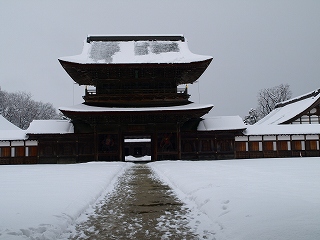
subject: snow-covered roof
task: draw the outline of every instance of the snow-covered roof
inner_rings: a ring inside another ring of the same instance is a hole
[[[289,135],[310,134],[320,134],[320,124],[287,124],[283,125],[248,125],[246,130],[242,132],[246,135]]]
[[[0,141],[11,140],[25,140],[26,138],[26,136],[25,131],[16,126],[10,122],[6,119],[0,114]]]
[[[27,139],[27,138],[26,134],[24,130],[18,129],[20,130],[0,130],[0,141],[13,140],[23,140]]]
[[[192,110],[208,108],[212,108],[214,106],[211,104],[203,104],[189,103],[191,104],[177,106],[165,107],[154,107],[132,108],[127,108],[105,107],[101,107],[91,106],[83,104],[74,105],[69,107],[61,107],[58,109],[62,111],[79,112],[143,112],[170,111],[175,111]]]
[[[236,130],[240,129],[241,130],[246,128],[246,126],[240,116],[218,116],[214,117],[210,117],[206,118],[199,123],[197,130],[200,131],[208,131],[227,130]]]
[[[316,90],[314,91],[297,97],[277,104],[276,108],[266,116],[255,124],[256,125],[266,125],[275,124],[275,125],[283,123],[290,120],[304,111],[310,107],[319,100],[320,96],[319,91],[320,93],[320,90]]]
[[[59,60],[84,64],[113,64],[144,63],[184,63],[204,61],[213,58],[210,56],[204,56],[191,53],[183,35],[172,35],[168,34],[166,35],[108,35],[88,36],[84,43],[83,52],[79,55],[59,58]]]
[[[74,133],[74,130],[73,125],[70,121],[66,120],[33,120],[30,124],[29,128],[26,131],[27,134],[61,134]]]
[[[20,128],[16,126],[12,123],[10,122],[6,119],[0,114],[0,130],[21,130]]]

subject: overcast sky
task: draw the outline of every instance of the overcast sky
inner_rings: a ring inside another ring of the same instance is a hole
[[[272,87],[284,83],[288,83],[295,97],[320,88],[320,0],[267,0],[263,1],[255,0],[219,0],[133,0],[54,0],[50,1],[40,0],[19,1],[15,0],[0,0],[0,22],[1,26],[0,49],[0,89],[11,92],[22,91],[30,92],[35,100],[53,103],[55,107],[68,106],[82,102],[83,89],[77,87],[58,62],[59,57],[81,54],[84,39],[89,34],[184,34],[193,53],[213,56],[214,60],[196,84],[190,85],[191,100],[197,103],[212,103],[215,107],[209,114],[213,116],[222,115],[246,115],[250,108],[255,108],[257,104],[257,94],[260,89]]]

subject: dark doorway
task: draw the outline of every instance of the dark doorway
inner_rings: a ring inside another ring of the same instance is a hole
[[[151,136],[149,135],[129,135],[124,137],[124,149],[125,161],[151,161],[151,152],[152,154],[151,147]]]

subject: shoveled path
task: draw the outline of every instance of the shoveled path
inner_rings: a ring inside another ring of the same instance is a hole
[[[214,239],[214,233],[210,230],[211,226],[207,219],[201,213],[192,211],[183,203],[177,198],[170,187],[164,184],[156,178],[149,167],[144,164],[136,164],[130,168],[118,179],[118,183],[112,193],[106,196],[106,198],[96,206],[94,214],[89,215],[86,220],[76,226],[76,232],[68,239]]]

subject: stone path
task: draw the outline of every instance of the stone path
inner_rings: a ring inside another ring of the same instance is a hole
[[[86,220],[76,226],[76,232],[68,239],[168,239],[214,239],[214,233],[209,229],[212,228],[211,223],[201,213],[192,211],[176,197],[171,189],[156,178],[148,166],[144,164],[136,164],[129,169],[119,178],[118,183],[113,192],[106,196],[106,198],[96,206],[94,214],[89,215]]]

